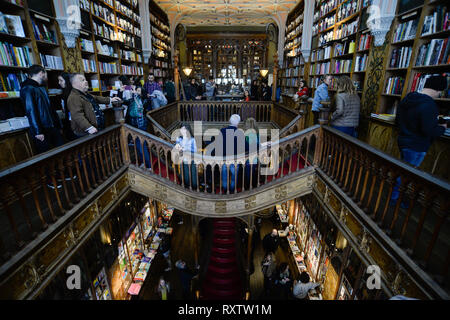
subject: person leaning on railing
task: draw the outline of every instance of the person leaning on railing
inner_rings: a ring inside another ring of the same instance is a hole
[[[197,148],[195,139],[193,135],[191,127],[189,124],[184,124],[180,129],[181,136],[177,138],[175,146],[175,150],[184,155],[197,153]],[[190,185],[189,170],[189,162],[183,159],[183,172],[184,184],[187,189]],[[192,188],[195,189],[197,188],[197,173],[196,166],[191,159],[191,166]]]
[[[88,93],[89,85],[84,75],[79,73],[71,74],[70,81],[72,86],[72,90],[68,99],[68,108],[71,115],[71,126],[74,134],[80,137],[89,134],[94,134],[105,128],[105,123],[103,111],[100,109],[99,104],[108,104],[121,102],[121,99],[117,97],[111,98],[91,95]]]

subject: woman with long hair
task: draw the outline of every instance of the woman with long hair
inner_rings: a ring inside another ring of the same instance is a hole
[[[175,150],[185,155],[188,153],[191,153],[191,155],[197,152],[197,148],[195,139],[190,125],[186,124],[181,127],[179,131],[181,135],[176,141]],[[190,185],[189,170],[189,163],[187,160],[183,160],[183,172],[184,184],[187,189]],[[192,179],[192,188],[195,189],[197,188],[197,173],[196,166],[192,159],[190,159],[191,169],[190,171]]]
[[[305,80],[303,79],[302,78],[299,82],[299,87],[297,93],[296,93],[299,98],[303,97],[308,95],[308,88]]]
[[[336,129],[352,136],[356,138],[356,129],[359,125],[360,103],[360,99],[356,91],[356,89],[350,77],[346,76],[343,76],[337,79],[337,91],[335,99],[335,110],[332,114],[331,121],[331,126]]]

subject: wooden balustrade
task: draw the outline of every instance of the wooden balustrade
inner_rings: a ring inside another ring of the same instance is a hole
[[[237,193],[253,189],[291,174],[311,165],[314,158],[319,127],[317,126],[281,139],[267,146],[260,148],[258,156],[257,151],[239,156],[217,157],[198,154],[192,154],[192,157],[182,162],[177,160],[179,156],[173,149],[174,145],[150,134],[125,125],[125,132],[129,146],[131,164],[147,170],[152,174],[193,191],[208,193],[223,194]]]
[[[2,259],[6,259],[29,242],[36,238],[38,234],[61,217],[88,194],[124,165],[124,160],[120,146],[120,126],[116,125],[105,130],[96,135],[82,138],[58,148],[32,158],[0,172],[0,194],[1,209],[0,221],[1,231],[0,237]]]
[[[448,271],[448,253],[449,244],[446,238],[450,229],[448,218],[450,209],[450,184],[412,167],[332,128],[323,127],[322,146],[323,151],[317,164],[325,174],[329,176],[340,187],[346,192],[348,196],[400,246],[425,269],[434,274],[446,276]],[[397,190],[399,200],[391,200],[392,196]],[[442,258],[441,253],[446,253]]]

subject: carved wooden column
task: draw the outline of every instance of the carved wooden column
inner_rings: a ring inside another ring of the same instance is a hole
[[[181,100],[180,99],[179,84],[180,75],[179,77],[178,60],[178,54],[176,53],[174,57],[174,74],[175,92],[175,96],[177,101]]]
[[[274,58],[273,76],[272,93],[272,101],[276,101],[277,84],[278,66],[278,55],[279,54],[275,53]]]

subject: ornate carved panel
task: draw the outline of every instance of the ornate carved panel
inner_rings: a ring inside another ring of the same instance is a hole
[[[227,203],[224,201],[217,201],[215,204],[215,212],[218,213],[226,213],[227,211]]]
[[[0,299],[17,300],[23,298],[25,294],[39,282],[39,277],[34,267],[30,263],[26,263],[11,277],[6,281],[0,285]]]
[[[98,214],[97,204],[95,203],[94,203],[87,209],[74,221],[73,226],[73,232],[76,238],[77,238],[82,235],[84,231],[96,218]]]
[[[98,210],[101,214],[107,206],[112,203],[116,196],[115,187],[113,187],[109,189],[97,200]]]
[[[119,195],[129,184],[129,177],[127,175],[123,175],[116,184],[116,191]]]
[[[36,254],[35,259],[35,263],[39,274],[42,275],[46,273],[48,269],[66,249],[72,245],[72,234],[69,230],[65,230],[59,234],[56,238],[52,240],[41,250]]]
[[[369,248],[370,255],[386,276],[389,282],[395,281],[394,280],[396,272],[396,263],[392,259],[387,253],[387,252],[380,247],[376,241],[372,241]]]

